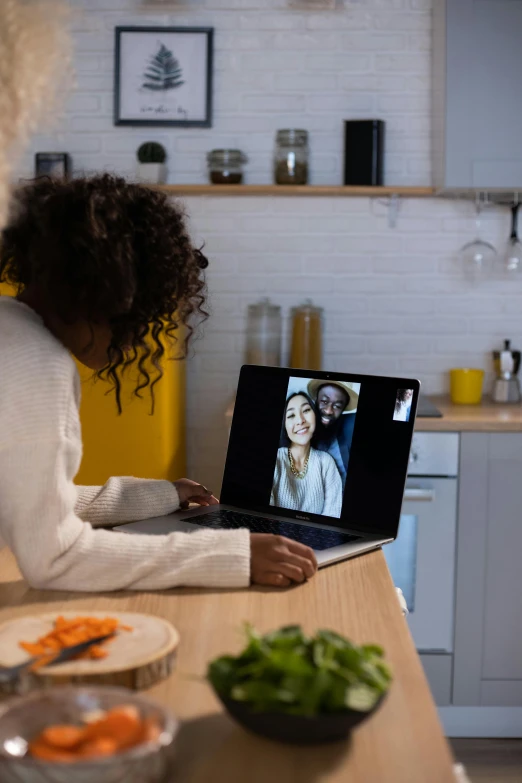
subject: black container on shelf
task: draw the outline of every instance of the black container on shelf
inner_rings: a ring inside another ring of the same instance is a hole
[[[345,121],[344,174],[344,184],[355,186],[383,186],[385,122],[381,120],[371,120],[351,120]]]

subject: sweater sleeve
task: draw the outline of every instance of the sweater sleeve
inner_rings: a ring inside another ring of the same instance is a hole
[[[77,486],[77,498],[74,511],[80,518],[96,526],[125,523],[169,514],[179,508],[179,499],[177,491],[172,483],[162,480],[140,479],[130,477],[110,478],[104,486]]]
[[[324,496],[325,496],[323,514],[331,517],[340,518],[341,514],[343,494],[341,478],[335,462],[331,456],[325,452],[322,452],[323,468]]]
[[[80,519],[75,510],[79,492],[73,483],[77,460],[74,445],[66,438],[30,441],[21,440],[0,451],[0,534],[14,553],[23,575],[31,586],[42,589],[89,591],[109,591],[123,589],[147,590],[168,588],[181,585],[212,587],[246,587],[250,578],[250,538],[248,530],[226,531],[204,530],[188,534],[177,532],[164,536],[135,535],[96,529]]]

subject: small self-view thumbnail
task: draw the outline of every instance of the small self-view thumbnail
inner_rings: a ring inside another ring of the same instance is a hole
[[[409,421],[413,396],[413,389],[398,389],[397,392],[393,417],[394,421],[401,421],[405,422]]]

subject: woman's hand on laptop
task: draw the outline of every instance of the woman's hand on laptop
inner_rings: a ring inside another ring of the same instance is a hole
[[[189,479],[184,478],[173,482],[179,496],[180,508],[187,508],[191,502],[203,506],[215,505],[219,503],[218,499],[213,496],[212,492],[202,485]]]
[[[298,542],[277,535],[252,533],[251,538],[251,582],[255,584],[279,587],[287,587],[293,583],[301,583],[312,577],[317,569],[317,563],[315,555],[312,549]]]

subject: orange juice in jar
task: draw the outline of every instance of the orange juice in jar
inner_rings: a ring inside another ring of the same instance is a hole
[[[292,332],[290,358],[290,367],[298,369],[320,370],[322,366],[322,308],[315,307],[309,299],[302,304],[292,310]]]

